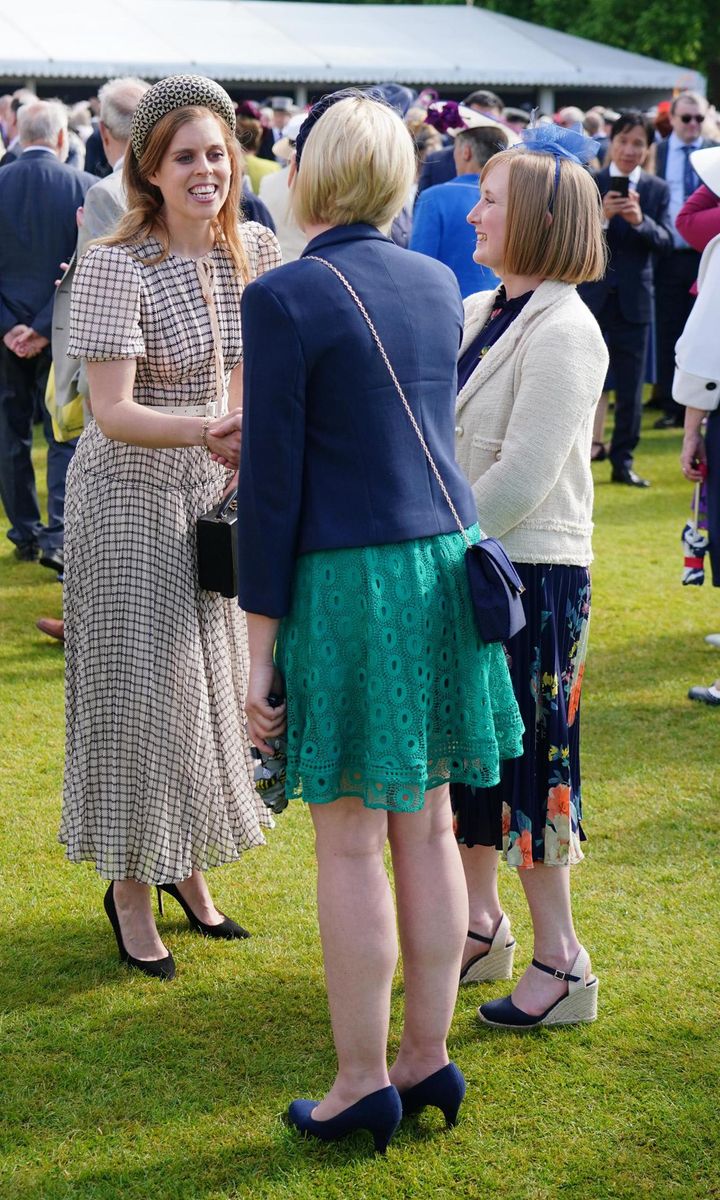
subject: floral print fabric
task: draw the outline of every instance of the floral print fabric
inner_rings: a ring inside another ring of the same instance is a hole
[[[530,869],[536,862],[564,866],[581,861],[583,839],[580,764],[580,700],[587,648],[590,607],[590,580],[588,568],[574,566],[515,564],[526,590],[523,599],[528,625],[507,644],[511,676],[525,726],[522,758],[503,763],[498,787],[481,791],[459,784],[451,788],[458,840],[467,845],[494,845],[501,849],[509,865]]]

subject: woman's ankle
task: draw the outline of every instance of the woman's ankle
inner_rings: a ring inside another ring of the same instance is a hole
[[[570,970],[580,951],[581,947],[577,937],[573,934],[559,940],[556,938],[551,941],[544,942],[539,940],[535,941],[533,949],[533,957],[538,961],[557,970],[566,971]]]
[[[441,1042],[435,1047],[426,1046],[416,1047],[411,1044],[401,1045],[396,1058],[390,1069],[390,1076],[393,1083],[400,1089],[415,1085],[447,1065],[449,1061],[446,1044]]]

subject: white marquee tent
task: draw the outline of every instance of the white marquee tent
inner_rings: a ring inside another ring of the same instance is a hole
[[[603,95],[608,103],[657,98],[681,87],[703,89],[702,77],[684,68],[571,36],[476,7],[322,4],[291,0],[102,0],[25,0],[0,0],[0,86],[34,81],[47,95],[47,85],[100,80],[128,72],[154,78],[183,70],[208,74],[229,86],[292,90],[299,100],[329,84],[364,84],[385,80],[463,92],[477,85],[536,96],[546,108],[556,92]]]

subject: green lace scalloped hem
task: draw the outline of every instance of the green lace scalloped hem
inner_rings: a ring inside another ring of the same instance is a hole
[[[286,795],[310,803],[327,804],[342,796],[358,796],[366,807],[408,813],[422,808],[425,792],[448,782],[466,783],[480,789],[498,783],[500,762],[522,754],[522,724],[501,645],[482,643],[476,631],[464,563],[465,543],[458,533],[381,546],[316,552],[298,558],[291,609],[279,630],[275,661],[285,678],[288,706],[288,754]]]

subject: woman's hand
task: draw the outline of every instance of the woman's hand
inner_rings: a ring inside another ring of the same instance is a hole
[[[273,754],[275,747],[269,743],[269,739],[276,739],[286,731],[286,704],[284,700],[280,706],[274,708],[269,704],[267,699],[270,694],[282,695],[284,691],[282,677],[272,662],[251,666],[245,706],[245,710],[248,721],[248,734],[251,742],[265,754]]]
[[[238,470],[233,473],[223,492],[223,499],[225,499],[238,487]]]
[[[214,460],[234,469],[238,467],[241,443],[242,413],[240,409],[234,409],[210,425],[207,431],[207,445]]]
[[[686,478],[694,482],[700,481],[705,477],[706,457],[705,441],[699,430],[690,430],[685,433],[680,459],[682,471]]]

